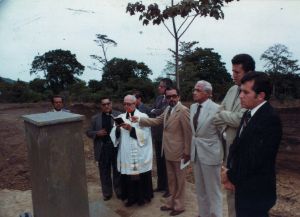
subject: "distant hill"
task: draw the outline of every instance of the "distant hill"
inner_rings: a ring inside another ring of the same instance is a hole
[[[6,83],[12,84],[16,82],[16,81],[8,78],[0,77],[0,81],[2,81]],[[0,0],[0,1],[1,1],[2,0]]]

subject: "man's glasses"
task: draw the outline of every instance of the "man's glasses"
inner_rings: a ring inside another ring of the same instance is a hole
[[[124,102],[123,105],[126,106],[130,106],[136,103],[128,103]]]
[[[103,103],[100,105],[104,106],[108,106],[112,103],[110,102],[106,103]]]
[[[174,99],[178,97],[179,96],[175,94],[173,95],[166,95],[167,100],[168,99],[172,99],[170,98]]]

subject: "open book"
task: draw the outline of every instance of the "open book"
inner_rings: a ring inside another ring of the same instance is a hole
[[[116,125],[120,125],[124,123],[125,123],[123,119],[124,118],[118,117],[117,118],[113,118],[116,124]]]

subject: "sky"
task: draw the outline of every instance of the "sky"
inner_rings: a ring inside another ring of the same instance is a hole
[[[130,59],[145,63],[153,72],[152,79],[160,76],[164,76],[163,71],[167,60],[172,59],[168,48],[174,49],[174,41],[163,25],[157,26],[143,26],[136,16],[131,16],[125,12],[127,3],[137,1],[123,0],[14,0],[0,0],[0,77],[29,81],[37,77],[29,73],[33,59],[37,55],[41,55],[50,50],[61,49],[69,50],[76,55],[78,61],[86,67],[81,79],[87,81],[91,79],[101,80],[101,72],[87,68],[94,62],[90,57],[91,54],[100,54],[101,50],[94,41],[96,33],[104,34],[118,43],[116,47],[108,48],[108,59],[115,57]],[[216,20],[212,18],[197,18],[180,40],[185,41],[199,41],[198,46],[205,48],[212,48],[222,56],[222,61],[226,63],[227,70],[231,73],[231,58],[238,53],[247,53],[253,56],[256,62],[256,70],[263,70],[263,63],[260,59],[261,54],[272,45],[279,43],[286,45],[292,53],[294,59],[300,59],[300,0],[239,0],[224,5],[225,20]],[[145,0],[146,4],[156,2],[160,5],[165,5],[170,1],[156,0]]]

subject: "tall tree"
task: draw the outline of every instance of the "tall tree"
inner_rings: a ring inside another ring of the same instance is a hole
[[[192,100],[192,95],[191,91],[194,86],[196,81],[201,80],[205,80],[211,83],[214,89],[214,99],[221,100],[224,96],[226,92],[228,87],[231,86],[231,76],[227,71],[225,67],[225,63],[221,61],[221,56],[211,48],[203,48],[199,47],[193,48],[198,42],[182,42],[180,48],[180,59],[181,65],[180,69],[181,79],[181,88],[182,96],[187,100]]]
[[[286,74],[291,73],[295,73],[300,70],[300,68],[298,64],[298,60],[294,59],[292,59],[292,54],[288,49],[288,47],[282,44],[274,44],[274,45],[270,47],[261,55],[260,59],[264,61],[265,63],[264,67],[266,70],[266,72],[273,73],[281,73]]]
[[[69,86],[77,82],[79,78],[76,78],[76,75],[81,75],[83,72],[85,67],[80,63],[76,60],[76,55],[71,53],[70,51],[66,50],[57,49],[57,50],[48,51],[42,55],[39,55],[34,58],[30,72],[30,74],[36,74],[39,72],[43,72],[48,86],[55,94],[63,90],[68,90]]]
[[[128,91],[133,89],[137,89],[141,91],[151,95],[152,92],[148,90],[152,90],[152,83],[148,76],[152,74],[152,73],[148,66],[141,62],[137,62],[133,60],[124,59],[116,58],[112,58],[103,68],[103,72],[102,81],[103,87],[111,88],[115,97],[122,97]]]
[[[96,35],[96,39],[94,40],[99,47],[100,47],[102,52],[102,56],[93,54],[94,55],[90,55],[91,58],[97,61],[97,63],[93,63],[93,65],[91,66],[89,66],[89,68],[95,70],[102,71],[102,66],[106,65],[108,63],[107,52],[108,48],[112,46],[117,46],[117,43],[113,40],[107,37],[107,35],[97,34]],[[100,63],[101,67],[97,65]]]
[[[158,25],[163,24],[164,26],[174,39],[175,41],[175,72],[177,87],[180,88],[179,69],[179,43],[181,38],[191,25],[197,17],[205,17],[209,16],[214,18],[218,20],[224,18],[224,14],[222,10],[224,3],[228,3],[235,0],[183,0],[178,3],[174,3],[174,0],[170,0],[170,5],[166,6],[164,10],[160,10],[158,4],[154,3],[146,6],[141,2],[132,3],[128,3],[126,11],[131,15],[140,14],[139,19],[142,21],[143,25],[148,25],[151,20],[153,25]],[[176,23],[178,22],[174,19],[179,16],[183,19],[180,23]],[[166,20],[171,19],[171,27],[167,26]]]

